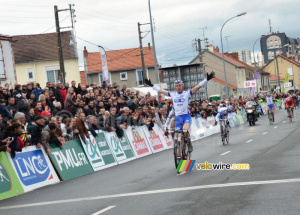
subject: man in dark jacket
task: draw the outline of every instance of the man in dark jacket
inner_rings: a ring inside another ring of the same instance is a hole
[[[9,111],[8,110],[6,106],[6,101],[2,99],[0,99],[0,114],[5,121],[7,121],[9,118],[9,120],[13,118]]]
[[[75,115],[75,111],[76,105],[75,101],[73,100],[74,88],[70,87],[72,88],[69,88],[68,93],[66,97],[66,99],[64,105],[64,109],[71,112],[74,116]]]
[[[94,101],[90,101],[87,108],[85,109],[84,110],[86,116],[93,115],[95,115],[95,112],[93,111],[94,107]]]
[[[35,118],[35,122],[31,123],[33,124],[28,127],[28,133],[31,134],[31,143],[32,145],[36,145],[37,148],[41,148],[41,135],[44,125],[45,121],[43,117],[39,115],[38,114]]]

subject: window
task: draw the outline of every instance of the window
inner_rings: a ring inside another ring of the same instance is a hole
[[[32,68],[27,68],[27,80],[30,81],[35,81],[34,73],[34,69]]]
[[[128,80],[127,72],[121,72],[120,75],[120,80]]]
[[[143,79],[142,70],[136,70],[137,85],[138,86],[143,85]],[[149,78],[148,74],[148,70],[146,70],[146,76],[148,76],[143,78]]]
[[[0,78],[6,78],[5,73],[4,66],[4,62],[2,54],[2,47],[0,44]]]
[[[57,83],[59,80],[59,74],[60,72],[59,65],[55,65],[53,66],[47,66],[45,67],[46,75],[45,73],[46,77],[46,82],[52,82]]]

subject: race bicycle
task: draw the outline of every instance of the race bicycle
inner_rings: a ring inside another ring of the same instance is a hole
[[[227,119],[227,118],[223,119],[220,119],[221,133],[221,139],[224,146],[225,144],[226,142],[228,145],[229,141],[229,123]]]
[[[190,160],[191,156],[191,154],[188,150],[187,143],[188,145],[188,142],[184,140],[184,136],[183,131],[175,131],[174,140],[174,154],[175,168],[177,169],[178,166],[181,160]],[[189,135],[189,131],[188,134],[188,138],[190,141]]]
[[[271,111],[268,111],[268,117],[270,125],[273,125],[273,116]]]
[[[292,118],[293,118],[292,114],[292,110],[290,109],[293,107],[286,107],[287,112],[288,114],[289,122],[292,122]]]

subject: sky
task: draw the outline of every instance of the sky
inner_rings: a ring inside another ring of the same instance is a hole
[[[223,24],[229,19],[243,12],[248,12],[245,16],[235,18],[226,23],[223,30],[223,43],[224,51],[232,52],[247,49],[252,50],[254,42],[261,36],[269,33],[269,18],[274,32],[285,32],[288,37],[300,38],[300,27],[297,22],[300,17],[299,12],[300,0],[211,0],[207,1],[201,0],[151,0],[151,9],[153,18],[156,52],[159,63],[162,67],[189,63],[197,54],[195,43],[195,39],[204,39],[204,34],[209,43],[218,46],[221,51],[220,31]],[[54,5],[61,9],[69,8],[69,4],[74,4],[76,19],[75,28],[80,65],[82,65],[83,50],[85,45],[90,53],[98,51],[97,45],[101,45],[107,50],[113,50],[139,47],[137,22],[142,23],[143,39],[143,46],[152,45],[150,30],[148,0],[75,0],[71,1],[61,0],[52,0],[44,1],[38,0],[16,1],[0,0],[0,34],[9,35],[23,35],[55,32]],[[59,14],[61,28],[71,26],[70,12],[60,12]],[[255,54],[260,52],[259,41],[255,47]],[[228,37],[228,46],[225,38]],[[202,43],[202,48],[206,44]]]

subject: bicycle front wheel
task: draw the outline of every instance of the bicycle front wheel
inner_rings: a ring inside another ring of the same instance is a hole
[[[178,166],[180,162],[181,158],[178,154],[178,147],[180,151],[180,144],[177,139],[176,141],[175,139],[174,144],[174,149],[173,147],[174,151],[174,156],[175,168],[177,169]]]
[[[227,125],[226,128],[226,135],[225,139],[227,144],[229,143],[229,129]]]

